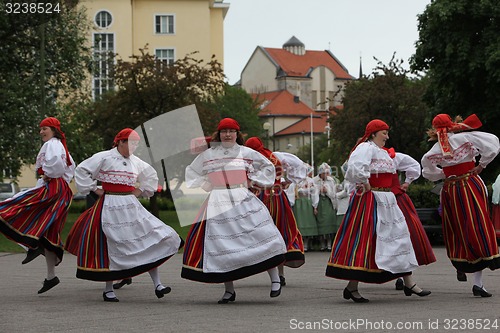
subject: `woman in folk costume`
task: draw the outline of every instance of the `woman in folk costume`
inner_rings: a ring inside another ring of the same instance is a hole
[[[338,190],[336,194],[337,204],[337,219],[339,226],[343,219],[349,205],[350,197],[351,194],[354,189],[349,182],[345,177],[345,173],[347,169],[347,160],[341,165],[341,170],[344,178],[340,185],[338,186]]]
[[[61,236],[73,195],[69,185],[74,174],[75,164],[67,148],[65,135],[61,130],[61,125],[58,119],[49,116],[40,122],[40,135],[44,143],[37,156],[35,167],[37,173],[40,177],[35,187],[29,190],[20,193],[12,198],[0,203],[0,231],[9,238],[18,243],[25,246],[34,251],[45,255],[47,267],[47,276],[43,283],[43,287],[37,293],[44,293],[61,282],[55,274],[55,268],[62,260],[64,251]]]
[[[500,149],[499,140],[495,135],[478,131],[469,131],[479,128],[482,124],[475,114],[462,121],[458,119],[454,123],[448,114],[439,114],[432,121],[433,129],[428,131],[431,140],[438,140],[433,146],[422,158],[423,176],[432,181],[445,180],[441,193],[443,232],[448,256],[456,269],[461,272],[474,273],[474,284],[472,290],[474,296],[488,297],[493,296],[483,287],[482,270],[486,268],[495,269],[500,268],[500,257],[494,229],[488,210],[487,190],[479,174],[497,155]],[[477,165],[475,158],[480,155]]]
[[[419,266],[431,264],[436,261],[436,258],[429,240],[420,220],[417,212],[410,198],[406,192],[411,183],[420,177],[421,173],[421,168],[419,163],[409,155],[399,152],[395,152],[394,148],[387,149],[389,156],[393,159],[397,172],[405,172],[405,181],[401,184],[397,173],[393,174],[392,187],[392,191],[395,195],[399,207],[403,213],[409,230],[412,244]],[[409,286],[399,277],[396,283],[396,290],[404,290],[404,285]]]
[[[306,178],[295,185],[295,202],[293,206],[293,212],[299,229],[303,239],[304,247],[304,251],[308,251],[312,249],[313,240],[318,234],[318,229],[316,220],[317,208],[319,200],[319,195],[312,177],[313,170],[311,166],[305,163],[304,165],[307,174]]]
[[[318,234],[320,237],[321,251],[330,250],[334,234],[337,232],[340,222],[337,222],[337,199],[336,195],[337,191],[337,182],[331,175],[331,167],[326,163],[322,163],[318,168],[318,175],[313,178],[319,197],[316,217],[318,230]]]
[[[418,265],[412,245],[407,225],[403,214],[397,205],[395,196],[391,191],[391,187],[393,176],[397,171],[393,160],[383,148],[387,139],[389,127],[385,122],[375,119],[368,123],[365,130],[365,134],[353,150],[348,160],[346,178],[356,186],[356,192],[351,195],[351,200],[343,221],[335,238],[331,254],[326,271],[326,276],[350,281],[343,292],[343,297],[358,303],[369,302],[358,293],[358,282],[375,283],[384,283],[402,276],[406,276],[406,285],[413,287],[404,289],[407,296],[414,294],[421,296],[429,295],[430,291],[421,290],[412,280],[411,273]]]
[[[500,175],[498,175],[495,181],[492,186],[492,205],[491,212],[492,220],[495,230],[498,239],[499,237],[500,239]]]
[[[255,150],[260,153],[272,162],[276,170],[276,176],[274,184],[272,188],[264,189],[257,188],[253,190],[266,206],[283,238],[287,247],[287,252],[285,255],[285,262],[278,266],[281,285],[286,285],[284,273],[284,266],[293,268],[297,268],[303,265],[305,261],[303,240],[299,230],[285,190],[288,185],[292,183],[297,183],[306,177],[306,169],[303,162],[296,156],[288,153],[272,152],[264,146],[261,140],[257,137],[251,137],[245,143],[246,146]]]
[[[261,154],[245,146],[238,122],[230,118],[224,118],[219,123],[210,143],[210,148],[199,154],[186,169],[186,184],[190,189],[199,187],[210,193],[201,208],[187,236],[183,259],[182,277],[194,281],[210,283],[224,283],[225,291],[218,303],[223,304],[235,301],[236,297],[233,281],[267,271],[271,280],[271,288],[270,297],[278,297],[282,291],[277,266],[285,261],[286,246],[280,233],[274,224],[267,208],[248,188],[250,182],[262,187],[271,187],[275,180],[275,169],[272,163]]]
[[[77,256],[77,278],[88,280],[105,282],[103,297],[104,302],[118,302],[113,287],[113,280],[125,279],[148,271],[153,281],[155,295],[160,299],[172,289],[163,285],[160,279],[158,267],[176,253],[181,245],[181,239],[173,229],[147,211],[139,202],[138,197],[151,197],[158,188],[158,177],[154,168],[133,154],[137,147],[140,137],[133,129],[127,128],[120,131],[116,136],[111,150],[100,152],[85,160],[76,168],[75,179],[78,191],[85,195],[93,191],[99,196],[95,204],[79,217],[70,231],[66,244],[66,250]],[[102,189],[97,187],[97,181],[101,181]]]

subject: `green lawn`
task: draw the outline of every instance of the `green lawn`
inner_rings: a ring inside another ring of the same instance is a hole
[[[181,227],[180,225],[175,211],[160,211],[160,219],[173,228],[179,234],[181,238],[185,240],[190,227],[191,226]],[[0,252],[6,252],[13,253],[24,252],[24,249],[12,241],[7,239],[3,234],[0,234]],[[79,214],[75,213],[69,213],[68,216],[67,221],[63,230],[62,237],[64,243],[70,230],[73,225],[74,221],[78,218]]]

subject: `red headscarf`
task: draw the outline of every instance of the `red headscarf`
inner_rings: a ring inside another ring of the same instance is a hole
[[[370,121],[366,126],[364,135],[353,148],[351,151],[351,154],[359,144],[368,140],[371,135],[379,131],[385,130],[389,130],[389,125],[383,121],[378,119],[373,119],[375,120]]]
[[[271,156],[272,152],[268,149],[264,147],[263,143],[260,138],[256,137],[251,137],[245,142],[245,146],[246,146],[257,151],[269,159]]]
[[[62,137],[61,142],[62,143],[65,150],[66,156],[66,161],[68,166],[72,164],[67,146],[66,139],[64,132],[62,132],[61,127],[60,121],[57,118],[53,117],[48,117],[44,119],[40,123],[39,127],[51,127],[55,129],[60,135]]]
[[[130,128],[126,128],[122,130],[115,136],[113,143],[113,147],[117,146],[119,141],[122,140],[130,140],[139,141],[140,137],[138,133],[134,130]]]
[[[231,118],[223,118],[219,123],[217,129],[219,131],[225,129],[233,129],[239,131],[240,131],[240,127],[237,121]]]
[[[438,141],[440,145],[443,155],[448,156],[452,156],[452,152],[451,147],[448,140],[447,132],[458,132],[467,130],[476,129],[482,126],[482,124],[478,117],[474,114],[468,117],[461,123],[456,123],[452,121],[451,117],[447,114],[439,114],[435,116],[432,122],[433,128],[436,129],[436,133],[438,137]]]

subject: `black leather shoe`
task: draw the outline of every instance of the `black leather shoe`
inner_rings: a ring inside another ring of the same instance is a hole
[[[160,290],[156,289],[155,288],[155,293],[157,297],[157,298],[161,298],[165,295],[171,292],[171,288],[167,286]],[[158,286],[157,287],[158,289]]]
[[[282,286],[286,286],[286,280],[284,276],[279,276],[280,280],[281,287]]]
[[[232,292],[225,291],[223,298],[221,298],[218,302],[218,304],[227,304],[229,302],[234,302],[236,297],[236,293],[235,291],[231,293]],[[230,294],[231,296],[228,298],[224,298],[224,297],[226,294]]]
[[[404,283],[402,278],[398,278],[396,281],[395,285],[395,289],[398,290],[403,290],[404,288]]]
[[[106,291],[108,292],[103,292],[103,300],[106,302],[119,302],[119,300],[116,296],[114,297],[108,297],[107,294],[112,292],[114,291]]]
[[[45,292],[51,289],[61,282],[60,281],[57,276],[50,280],[45,279],[43,283],[43,287],[38,291],[38,294],[40,294]]]
[[[115,289],[119,289],[123,287],[125,285],[130,285],[132,282],[132,278],[128,278],[124,279],[118,283],[113,284],[113,288]]]
[[[282,286],[280,281],[273,281],[272,284],[279,284],[280,286],[280,288],[279,289],[275,291],[271,290],[270,294],[270,298],[271,296],[272,298],[280,296],[281,292],[281,286]]]
[[[343,292],[343,295],[344,299],[351,299],[356,303],[365,303],[369,302],[369,300],[361,296],[359,298],[352,295],[354,294],[351,293],[358,291],[356,290],[351,291],[346,288],[345,288]]]
[[[427,296],[431,294],[431,291],[426,290],[422,290],[418,293],[413,290],[413,288],[417,285],[415,284],[410,288],[404,286],[404,292],[406,296],[410,296],[413,294],[415,294],[421,297]]]
[[[472,289],[473,293],[474,296],[489,297],[493,296],[492,295],[492,294],[488,292],[482,287],[480,287],[476,285],[474,285]]]
[[[28,249],[26,256],[26,257],[22,262],[22,264],[26,264],[30,262],[36,258],[44,252],[43,248],[40,246],[34,249]]]
[[[463,282],[467,281],[467,277],[465,273],[463,272],[457,271],[457,280]]]

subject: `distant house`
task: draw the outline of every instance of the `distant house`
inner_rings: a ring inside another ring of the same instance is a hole
[[[328,50],[322,51],[306,50],[303,43],[294,36],[279,49],[258,46],[254,51],[243,70],[238,84],[246,91],[254,96],[261,104],[260,116],[268,129],[269,137],[269,146],[271,150],[276,150],[296,152],[299,147],[310,143],[312,133],[314,137],[328,132],[329,128],[327,120],[333,107],[340,108],[343,95],[343,88],[347,82],[354,79],[338,59]]]

